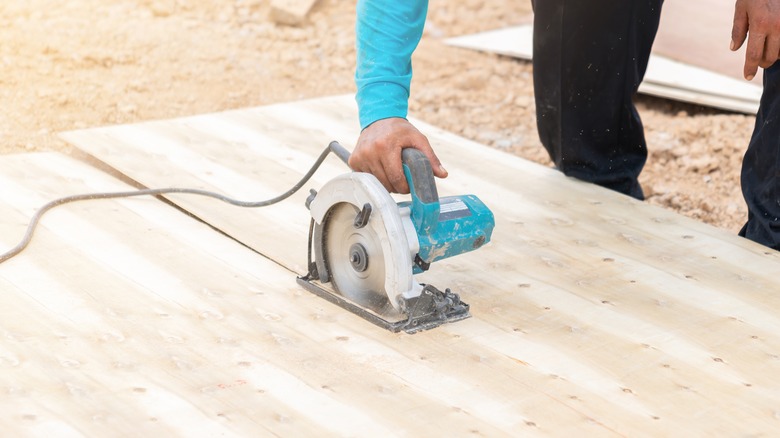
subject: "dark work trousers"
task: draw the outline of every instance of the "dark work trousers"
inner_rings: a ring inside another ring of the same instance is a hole
[[[780,251],[780,61],[764,71],[764,89],[752,137],[743,160],[741,179],[742,192],[748,207],[748,220],[739,235]]]
[[[644,197],[638,178],[647,158],[647,148],[642,124],[632,100],[645,73],[653,41],[657,32],[663,0],[535,0],[534,8],[533,68],[538,130],[541,141],[558,169],[567,175],[606,187],[640,199]]]

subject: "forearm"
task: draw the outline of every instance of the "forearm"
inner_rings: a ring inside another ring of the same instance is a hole
[[[411,57],[419,42],[423,31],[428,4],[428,0],[359,0],[357,6],[356,38],[357,42],[357,66],[355,78],[357,89],[356,99],[359,107],[361,129],[378,120],[391,117],[407,117],[412,72]]]

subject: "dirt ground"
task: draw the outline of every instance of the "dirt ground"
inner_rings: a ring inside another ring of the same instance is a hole
[[[328,95],[354,92],[354,2],[321,0],[302,27],[276,26],[269,18],[269,0],[6,0],[0,4],[0,154],[49,150],[69,152],[70,147],[56,137],[59,131],[197,114]],[[536,135],[531,69],[529,63],[445,46],[443,38],[517,24],[530,13],[530,2],[494,0],[431,1],[427,31],[414,59],[415,75],[410,106],[414,116],[463,136],[544,164],[549,164]],[[637,101],[645,125],[651,154],[641,180],[650,202],[736,233],[746,218],[746,212],[739,187],[739,166],[756,118],[640,96]],[[731,29],[723,29],[727,39]]]

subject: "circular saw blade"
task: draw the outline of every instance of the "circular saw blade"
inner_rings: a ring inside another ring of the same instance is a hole
[[[342,203],[335,206],[327,217],[324,234],[325,242],[325,254],[333,285],[337,292],[360,305],[381,313],[387,312],[391,308],[385,288],[385,259],[380,238],[372,227],[357,228],[354,224],[355,218],[359,211],[353,204]]]
[[[325,184],[310,204],[310,211],[316,224],[315,229],[315,258],[321,262],[326,275],[323,281],[335,280],[337,292],[358,304],[373,310],[377,308],[376,303],[387,303],[397,312],[403,312],[404,301],[417,296],[422,292],[422,286],[413,280],[413,257],[419,250],[419,244],[409,214],[404,215],[388,192],[374,176],[367,173],[353,172],[337,176]],[[355,227],[355,219],[359,210],[368,205],[372,208],[364,227]],[[359,260],[361,254],[365,254],[365,268],[361,267],[362,260],[350,261],[357,254]],[[331,275],[333,269],[340,271]]]

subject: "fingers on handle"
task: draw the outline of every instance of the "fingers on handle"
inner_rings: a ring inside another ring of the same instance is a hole
[[[429,161],[431,165],[434,175],[439,178],[446,178],[448,174],[447,170],[446,170],[430,144],[427,138],[423,134],[418,147],[417,148],[425,154]]]
[[[404,174],[403,171],[401,156],[401,149],[394,151],[386,156],[386,161],[382,162],[384,167],[383,171],[387,176],[390,191],[402,194],[409,194],[409,187]]]

